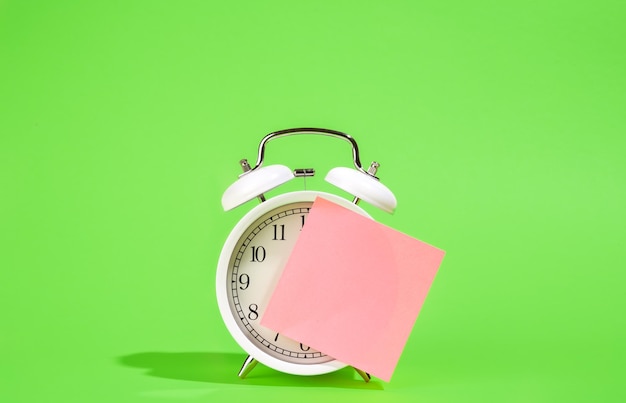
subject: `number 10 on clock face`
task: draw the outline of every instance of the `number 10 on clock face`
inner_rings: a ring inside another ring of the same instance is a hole
[[[273,209],[260,217],[247,227],[235,246],[228,269],[231,286],[228,291],[229,304],[238,325],[248,339],[259,348],[268,354],[284,361],[296,363],[320,363],[332,360],[332,358],[296,341],[290,339],[260,325],[259,323],[268,301],[299,235],[306,221],[312,202],[306,201],[286,204]]]

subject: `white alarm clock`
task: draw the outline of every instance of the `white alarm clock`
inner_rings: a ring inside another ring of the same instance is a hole
[[[357,143],[351,136],[335,130],[312,128],[295,128],[270,133],[260,141],[256,165],[251,168],[246,159],[240,161],[244,173],[225,192],[222,198],[223,208],[227,211],[257,197],[261,202],[238,222],[227,238],[220,255],[217,268],[216,289],[219,310],[227,328],[240,347],[249,354],[238,374],[243,379],[258,362],[281,372],[299,375],[316,375],[335,371],[347,365],[297,341],[286,337],[260,325],[260,320],[302,228],[305,224],[311,206],[316,197],[320,196],[365,216],[370,216],[357,204],[361,199],[388,212],[393,212],[396,206],[396,200],[392,192],[375,177],[379,164],[373,161],[367,172],[361,167]],[[354,168],[335,167],[325,176],[325,180],[356,197],[351,201],[330,193],[315,191],[299,191],[287,193],[266,200],[264,193],[298,176],[313,176],[315,170],[311,168],[292,170],[282,165],[263,166],[266,144],[270,141],[282,137],[302,134],[324,135],[341,139],[351,143]],[[369,381],[369,374],[355,368],[365,381]]]

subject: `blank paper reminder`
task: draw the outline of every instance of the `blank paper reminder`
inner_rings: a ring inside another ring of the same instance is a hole
[[[391,377],[444,255],[443,251],[336,204],[318,197],[312,207],[305,224],[262,318],[262,325],[320,351],[345,363],[365,371],[386,381]]]

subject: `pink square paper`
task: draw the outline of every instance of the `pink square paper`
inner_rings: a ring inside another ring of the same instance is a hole
[[[388,381],[391,377],[443,257],[443,251],[322,198],[318,197],[311,208],[307,220],[262,318],[261,324],[339,360]]]

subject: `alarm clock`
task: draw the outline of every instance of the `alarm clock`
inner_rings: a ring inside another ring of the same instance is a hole
[[[252,168],[245,158],[240,161],[243,172],[237,181],[227,188],[222,197],[222,206],[226,212],[257,197],[260,203],[249,211],[235,226],[226,239],[218,261],[216,280],[216,292],[219,311],[228,330],[237,343],[248,354],[238,375],[243,379],[259,361],[269,367],[282,372],[299,375],[319,375],[343,368],[347,365],[310,347],[260,325],[261,318],[302,228],[305,224],[312,204],[317,197],[322,197],[364,216],[371,217],[357,204],[362,200],[390,213],[394,211],[397,203],[394,194],[375,177],[379,164],[374,161],[366,171],[361,165],[357,143],[350,135],[339,131],[317,128],[294,128],[274,132],[263,137],[259,145],[256,165]],[[354,168],[336,167],[330,170],[324,180],[354,196],[352,201],[330,193],[312,190],[289,192],[266,200],[265,193],[297,177],[314,176],[315,170],[311,168],[293,170],[283,165],[263,166],[266,145],[272,140],[293,135],[322,135],[343,140],[350,143]],[[367,373],[355,368],[365,381],[370,381]]]

